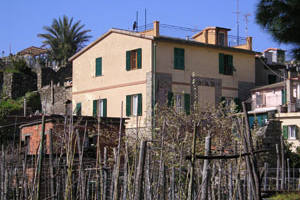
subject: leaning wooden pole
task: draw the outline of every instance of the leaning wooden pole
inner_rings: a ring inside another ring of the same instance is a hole
[[[207,158],[205,161],[204,159],[203,170],[202,177],[201,194],[201,200],[207,200],[208,198],[208,189],[210,177],[209,172],[209,162],[210,162]],[[211,138],[209,133],[208,135],[205,139],[205,156],[210,156],[211,142]]]
[[[252,139],[250,127],[249,122],[248,115],[245,102],[242,102],[244,117],[246,128],[247,136],[248,150],[251,155],[247,158],[250,158],[250,162],[247,161],[247,163],[249,167],[249,171],[252,172],[251,175],[251,180],[252,184],[255,194],[255,200],[260,200],[262,199],[261,194],[260,180],[259,175],[256,159],[253,152],[254,152]]]
[[[193,199],[192,195],[193,197],[193,190],[192,192],[193,186],[194,173],[195,157],[196,153],[195,151],[196,147],[196,143],[197,127],[195,122],[194,127],[193,136],[192,153],[191,164],[190,177],[188,191],[188,198],[186,199],[191,200]]]
[[[50,175],[50,185],[51,199],[54,198],[55,194],[54,181],[54,174],[53,157],[53,140],[52,129],[50,129],[49,132],[49,159]]]
[[[121,113],[120,122],[119,133],[118,146],[116,158],[117,162],[116,165],[115,178],[114,189],[113,200],[118,200],[119,198],[119,184],[120,160],[120,151],[121,147],[122,133],[123,129],[122,131],[123,125],[122,127],[123,121],[123,100],[121,103]],[[136,126],[138,126],[137,123]]]
[[[284,140],[282,135],[281,137],[281,163],[282,161],[281,166],[282,167],[281,174],[281,189],[284,190],[285,188],[285,171],[286,173],[285,164],[285,160],[284,145]]]
[[[40,191],[41,185],[41,181],[42,167],[44,147],[44,143],[45,127],[45,116],[43,113],[42,118],[42,129],[40,143],[40,148],[38,164],[37,181],[37,185],[36,200],[40,200],[40,196],[41,190]]]
[[[143,186],[144,170],[145,160],[147,145],[147,141],[141,140],[140,148],[140,152],[138,164],[136,180],[135,185],[135,195],[134,200],[142,200],[143,198]]]

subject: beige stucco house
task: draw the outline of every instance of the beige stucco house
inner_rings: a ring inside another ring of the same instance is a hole
[[[163,27],[156,21],[150,29],[140,32],[116,29],[111,29],[79,52],[70,58],[73,64],[73,90],[72,94],[73,110],[80,110],[82,115],[96,115],[112,117],[120,117],[122,112],[124,117],[128,117],[127,130],[135,129],[137,122],[143,131],[151,127],[151,119],[153,106],[157,103],[165,104],[171,99],[176,101],[174,106],[180,111],[189,113],[190,106],[197,96],[197,101],[201,103],[208,101],[212,104],[218,104],[222,98],[229,101],[235,99],[246,100],[250,95],[250,89],[254,88],[255,76],[255,54],[252,50],[252,41],[249,36],[244,45],[228,46],[228,29],[217,27],[209,27],[197,33],[193,37],[184,39],[166,36],[160,33]],[[123,109],[121,112],[121,102],[123,102]],[[194,82],[191,78],[194,73]]]

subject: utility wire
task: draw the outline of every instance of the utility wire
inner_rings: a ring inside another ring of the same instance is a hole
[[[273,70],[261,59],[259,54],[257,54],[258,57],[262,64],[266,67],[273,73],[283,79],[286,79],[284,78],[286,77],[282,76]]]

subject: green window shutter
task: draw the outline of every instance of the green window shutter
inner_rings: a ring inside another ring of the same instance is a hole
[[[102,74],[102,58],[100,57],[101,58],[96,58],[96,74],[94,75],[98,76],[101,76]]]
[[[287,102],[287,96],[285,88],[284,90],[283,88],[281,93],[282,95],[282,105],[286,104]]]
[[[179,49],[178,48],[174,48],[174,69],[178,69],[179,63],[179,58],[178,51]]]
[[[138,111],[137,112],[138,116],[142,116],[142,94],[138,94]]]
[[[224,54],[223,53],[219,53],[219,74],[224,74]]]
[[[240,100],[239,98],[235,98],[234,101],[237,107],[236,106],[236,111],[241,111]]]
[[[228,65],[229,71],[228,75],[233,75],[233,56],[232,55],[228,55]]]
[[[226,98],[222,96],[220,99],[220,103],[222,103],[222,107],[225,107],[226,103],[224,102],[226,99]]]
[[[288,126],[283,126],[283,136],[284,140],[287,140],[288,138]]]
[[[140,69],[142,68],[142,49],[140,48],[138,49],[137,50],[137,68]]]
[[[185,111],[187,115],[190,115],[190,94],[184,94],[184,103]]]
[[[180,64],[179,68],[183,70],[185,69],[185,50],[184,49],[180,49],[180,54],[179,58],[180,60]]]
[[[173,100],[174,93],[172,92],[168,92],[168,99],[167,103],[168,107],[173,107],[174,105],[174,98]]]
[[[294,135],[296,135],[296,139],[299,139],[299,127],[297,126],[295,126],[295,130],[296,134]]]
[[[131,116],[131,95],[127,95],[126,98],[126,116]]]
[[[180,48],[174,48],[174,69],[179,69],[184,70],[185,66],[185,57],[184,59],[185,50]]]
[[[103,99],[102,102],[103,100],[103,117],[107,117],[107,99]]]
[[[130,60],[131,52],[130,51],[126,51],[126,70],[129,71],[130,69]]]
[[[93,116],[97,116],[97,101],[99,100],[93,100]]]
[[[76,106],[76,115],[81,115],[81,103],[77,103]]]

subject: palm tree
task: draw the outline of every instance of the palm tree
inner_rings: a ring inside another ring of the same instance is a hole
[[[43,47],[47,46],[50,47],[50,51],[49,55],[51,60],[60,63],[67,63],[69,58],[73,55],[79,51],[85,46],[85,42],[86,42],[92,37],[86,34],[91,30],[82,30],[85,25],[81,25],[79,20],[73,24],[73,17],[69,20],[67,16],[64,15],[62,19],[61,18],[57,19],[53,19],[52,26],[44,26],[43,29],[47,32],[42,34],[38,34],[38,37],[45,39],[43,42]]]

